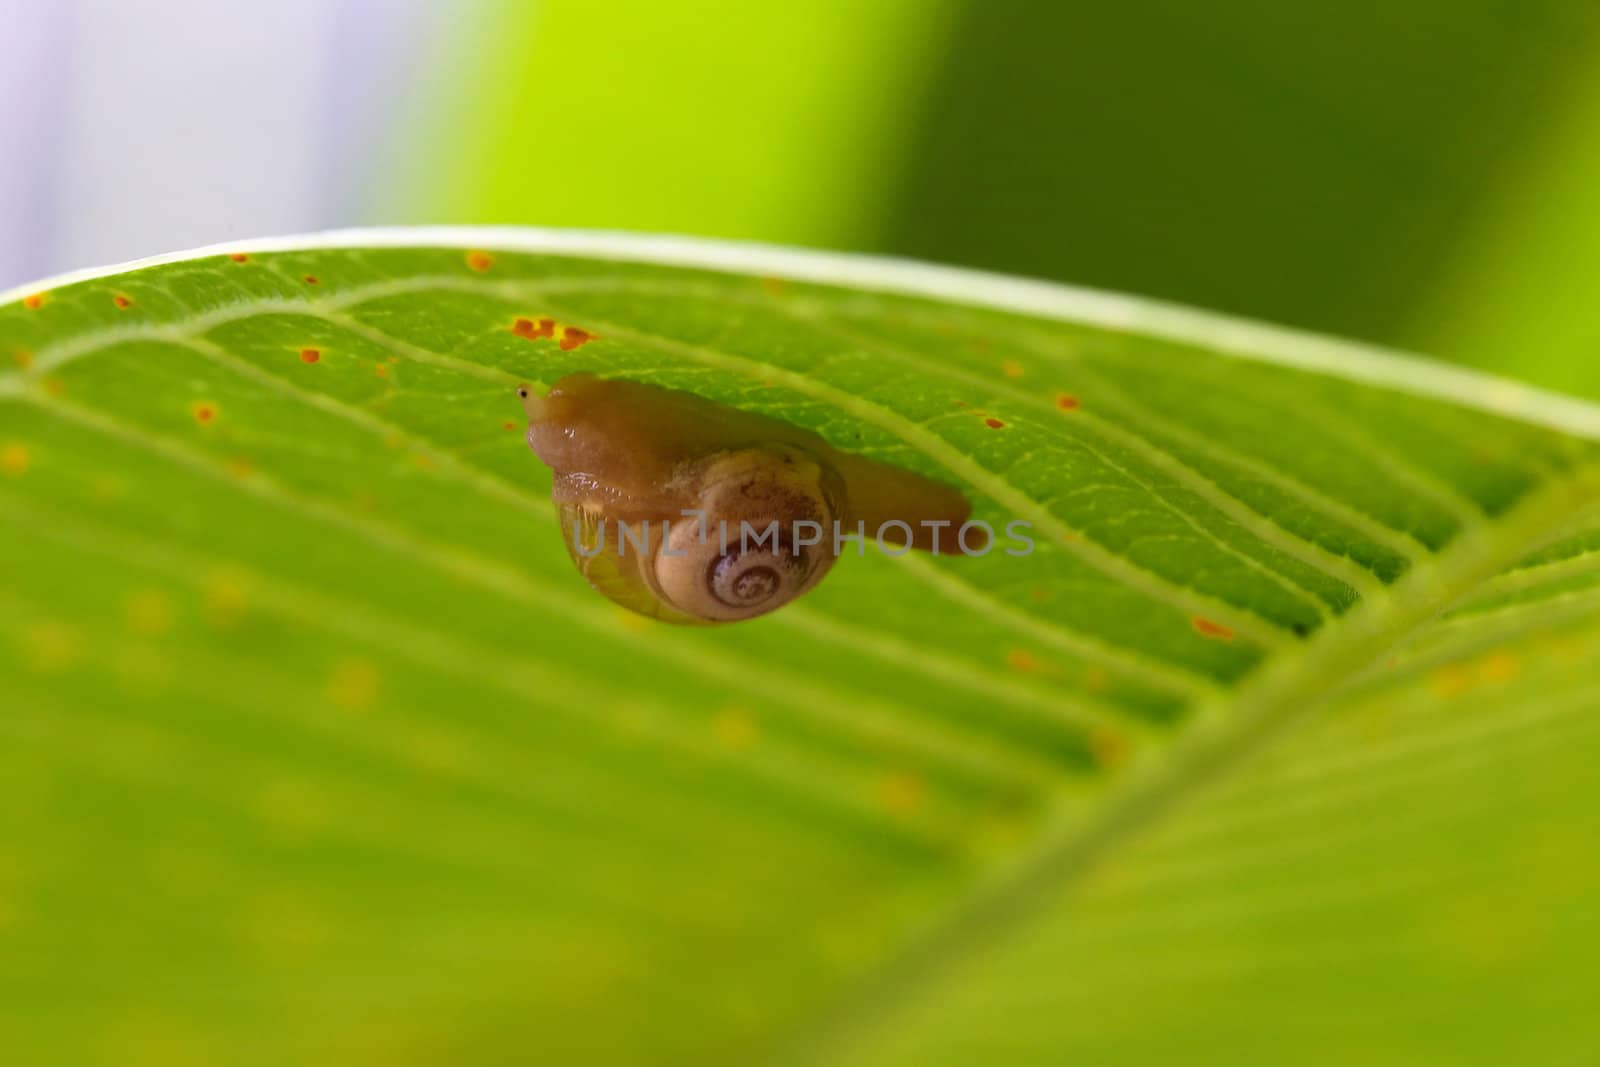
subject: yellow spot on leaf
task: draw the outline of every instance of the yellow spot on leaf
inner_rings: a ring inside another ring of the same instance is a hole
[[[1491,684],[1503,683],[1514,679],[1520,671],[1520,664],[1512,654],[1503,650],[1495,650],[1485,655],[1479,664],[1479,676],[1483,682]]]
[[[735,707],[723,710],[715,719],[714,728],[717,741],[720,746],[729,751],[742,751],[754,745],[759,740],[759,727],[753,715],[746,709]]]
[[[0,447],[0,470],[8,475],[19,476],[27,471],[30,464],[30,452],[26,445],[16,442],[12,442]]]
[[[923,804],[925,797],[925,786],[921,777],[912,772],[898,771],[887,773],[880,777],[875,787],[876,799],[881,806],[892,814],[904,817],[915,813]]]
[[[169,632],[173,625],[175,616],[174,607],[169,597],[161,590],[149,589],[136,592],[129,596],[124,607],[124,616],[128,626],[135,633],[147,636],[156,636]]]
[[[1126,736],[1115,730],[1100,728],[1092,731],[1089,737],[1089,745],[1096,764],[1105,769],[1112,770],[1125,765],[1131,753],[1131,747]]]
[[[381,679],[377,668],[366,659],[348,658],[336,663],[329,677],[325,691],[329,700],[337,706],[352,711],[366,710],[372,706],[379,694]]]
[[[62,622],[44,621],[29,625],[23,632],[23,646],[24,658],[30,667],[42,673],[60,673],[72,667],[80,658],[82,651],[82,640],[77,631]]]
[[[203,587],[204,607],[206,619],[211,625],[221,628],[227,628],[237,625],[245,616],[248,605],[249,576],[244,572],[229,568],[215,570],[207,576]]]
[[[1009,379],[1021,379],[1024,375],[1024,369],[1021,363],[1015,360],[1007,360],[1002,363],[1001,368],[1003,375]]]
[[[1502,649],[1496,649],[1475,660],[1443,666],[1432,672],[1429,677],[1430,688],[1438,697],[1451,697],[1461,695],[1484,685],[1502,684],[1515,678],[1521,671],[1520,661],[1512,654]]]

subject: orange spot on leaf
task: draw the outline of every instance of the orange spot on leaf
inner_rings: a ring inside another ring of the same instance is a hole
[[[23,443],[11,442],[0,448],[0,470],[9,475],[17,476],[26,472],[30,463],[30,451]]]
[[[1203,636],[1214,639],[1223,640],[1233,640],[1235,636],[1234,632],[1228,627],[1218,622],[1199,616],[1194,616],[1191,620],[1194,629]]]
[[[113,304],[120,310],[125,310],[132,306],[133,302],[130,298],[123,294],[118,293],[113,295]]]
[[[518,336],[531,340],[542,338],[553,338],[555,334],[555,319],[544,317],[536,321],[526,318],[516,318],[511,331]]]
[[[204,424],[208,424],[214,421],[217,413],[216,408],[210,404],[203,403],[195,406],[193,410],[193,415],[197,422]]]
[[[595,339],[595,335],[578,327],[566,327],[558,347],[563,351],[572,351]]]
[[[244,253],[233,253],[229,255],[229,259],[235,263],[245,263],[249,261],[249,256]]]
[[[483,250],[472,250],[467,252],[465,257],[466,265],[472,270],[480,273],[487,272],[493,264],[493,257]]]
[[[304,348],[300,350],[300,358],[304,363],[313,364],[319,362],[321,355],[320,349],[312,348]]]
[[[1039,668],[1039,663],[1032,653],[1024,649],[1013,649],[1007,653],[1006,660],[1007,666],[1012,670],[1023,673],[1035,673]]]
[[[308,274],[304,276],[304,282],[308,285],[316,286],[320,284],[319,279],[315,276]]]
[[[507,421],[502,424],[505,431],[514,432],[517,428],[517,424],[512,421]]]
[[[374,366],[374,371],[377,377],[386,379],[389,375],[389,368],[387,364],[380,363]]]
[[[1078,409],[1080,405],[1079,399],[1075,396],[1070,394],[1063,393],[1056,396],[1056,405],[1060,411],[1072,411]]]
[[[29,310],[37,310],[45,303],[45,294],[39,293],[35,293],[24,297],[22,301],[24,307]]]
[[[1006,424],[1000,419],[993,417],[986,417],[984,420],[985,425],[992,429],[999,429],[1004,428]]]

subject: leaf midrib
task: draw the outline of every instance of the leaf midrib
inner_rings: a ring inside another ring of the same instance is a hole
[[[772,1061],[790,1066],[844,1062],[843,1051],[863,1047],[873,1031],[891,1026],[897,1011],[1000,941],[1098,860],[1192,792],[1256,751],[1263,743],[1332,698],[1388,650],[1413,635],[1441,612],[1541,545],[1600,491],[1600,463],[1589,463],[1533,491],[1497,520],[1476,522],[1431,561],[1411,571],[1380,596],[1360,603],[1335,626],[1316,634],[1300,648],[1267,661],[1231,695],[1208,699],[1196,707],[1192,722],[1166,749],[1150,752],[1111,789],[1102,804],[1089,813],[1058,807],[1029,845],[988,871],[947,911],[939,915],[821,1016],[808,1020],[776,1043]]]

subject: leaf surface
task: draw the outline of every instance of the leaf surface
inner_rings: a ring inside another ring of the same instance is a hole
[[[1600,414],[1584,404],[1371,351],[1165,308],[959,272],[799,254],[511,232],[401,233],[209,254],[41,288],[0,307],[0,730],[0,1040],[32,1062],[73,1062],[118,1049],[222,1060],[716,1062],[768,1056],[873,1062],[1169,1061],[1178,1052],[1244,1061],[1500,1062],[1511,1054],[1557,1063],[1594,1044],[1567,1024],[1576,981],[1595,977],[1597,606],[1600,602]],[[676,387],[811,428],[832,442],[964,487],[985,522],[1025,522],[1035,551],[972,558],[848,556],[806,600],[751,624],[683,630],[630,617],[588,590],[569,564],[512,388],[584,370]],[[584,344],[517,335],[516,319],[547,317],[595,336]]]

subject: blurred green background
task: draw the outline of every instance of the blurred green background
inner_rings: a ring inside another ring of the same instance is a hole
[[[795,4],[714,0],[284,0],[247,10],[206,0],[0,0],[0,289],[59,272],[222,241],[348,226],[478,222],[675,232],[904,255],[1122,290],[1431,353],[1588,396],[1600,396],[1600,306],[1588,289],[1600,258],[1600,4],[1592,0],[1363,0],[1340,4],[1245,0],[816,0]]]
[[[455,26],[429,72],[428,113],[401,134],[408,148],[380,214],[387,219],[516,223],[679,232],[901,254],[1124,290],[1436,354],[1569,391],[1600,396],[1600,304],[1590,292],[1600,253],[1600,6],[1586,0],[1404,0],[1398,3],[1286,4],[1272,0],[1142,0],[1114,5],[1036,0],[822,0],[798,6],[711,0],[682,3],[497,0]]]

